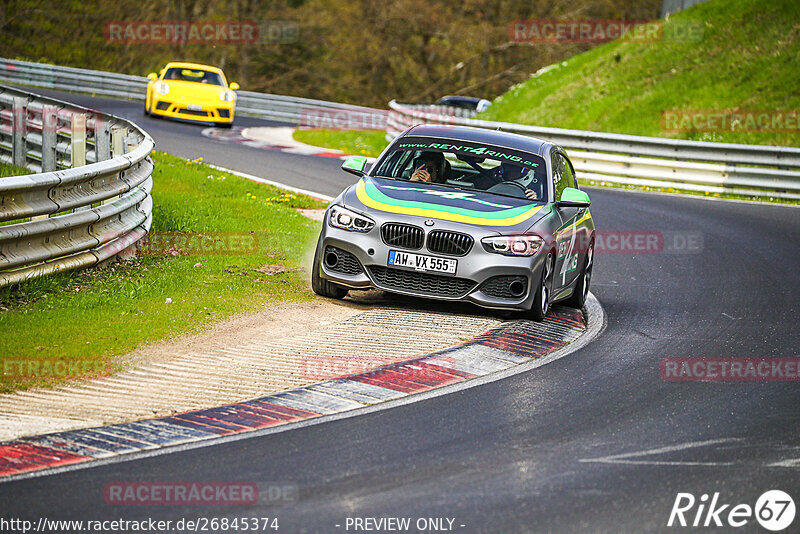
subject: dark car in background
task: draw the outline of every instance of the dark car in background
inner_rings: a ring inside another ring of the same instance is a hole
[[[463,96],[444,96],[437,101],[436,104],[459,108],[477,112],[479,113],[487,109],[492,105],[490,100],[475,97]]]

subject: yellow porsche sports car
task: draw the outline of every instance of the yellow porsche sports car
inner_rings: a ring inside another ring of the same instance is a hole
[[[201,64],[173,62],[167,64],[158,74],[150,73],[146,93],[145,114],[159,116],[219,124],[228,127],[233,124],[235,111],[236,97],[234,91],[240,89],[236,82],[228,84],[223,71],[218,68]]]

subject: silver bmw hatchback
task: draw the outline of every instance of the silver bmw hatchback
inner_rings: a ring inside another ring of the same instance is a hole
[[[370,167],[364,157],[349,157],[341,168],[359,177],[358,182],[344,190],[328,207],[315,253],[311,285],[316,294],[341,299],[351,290],[376,288],[389,292],[439,300],[468,301],[488,308],[525,311],[534,320],[541,320],[555,301],[578,308],[583,307],[591,282],[595,233],[587,194],[579,189],[572,166],[565,151],[552,143],[505,132],[453,126],[415,126],[405,131],[390,144]]]

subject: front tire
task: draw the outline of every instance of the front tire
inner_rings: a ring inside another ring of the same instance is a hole
[[[589,291],[592,273],[593,263],[593,253],[594,243],[591,243],[588,249],[582,273],[580,278],[574,289],[573,293],[563,304],[570,307],[580,309],[584,307]]]
[[[535,321],[542,321],[546,315],[550,304],[550,294],[552,287],[552,277],[554,261],[553,253],[549,253],[542,268],[542,275],[533,304],[529,313],[529,317]]]
[[[319,243],[315,254],[313,262],[311,282],[312,290],[317,294],[328,298],[341,299],[345,297],[348,293],[348,289],[322,278],[319,273],[321,268],[319,257]]]

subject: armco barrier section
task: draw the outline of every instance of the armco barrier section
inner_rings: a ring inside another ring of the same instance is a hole
[[[800,199],[800,148],[692,141],[532,126],[473,119],[473,112],[445,106],[402,104],[392,100],[389,111],[303,98],[238,91],[237,113],[304,126],[349,129],[386,129],[389,140],[413,124],[450,124],[502,130],[552,141],[570,150],[571,159],[580,177],[607,183],[783,198]],[[12,60],[0,58],[0,81],[71,91],[90,92],[99,95],[144,100],[147,79],[143,77]]]
[[[149,231],[152,215],[151,189],[153,164],[149,156],[155,146],[152,138],[133,123],[116,117],[0,85],[0,161],[29,169],[33,174],[0,178],[0,288],[54,272],[92,266],[131,247]]]
[[[580,178],[618,184],[658,187],[794,199],[800,199],[800,148],[704,142],[531,126],[466,118],[452,115],[436,106],[404,104],[393,101],[389,105],[391,110],[387,122],[387,138],[393,138],[410,126],[418,124],[458,125],[505,131],[548,140],[570,150],[570,158]]]

